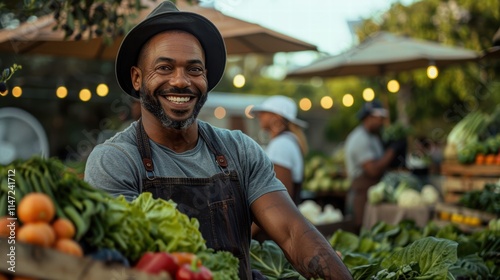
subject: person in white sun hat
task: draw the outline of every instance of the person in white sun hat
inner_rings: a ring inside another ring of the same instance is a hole
[[[261,129],[270,135],[270,140],[265,150],[274,165],[274,169],[278,178],[285,186],[297,206],[300,202],[300,194],[302,183],[304,176],[304,157],[308,151],[308,144],[303,129],[307,127],[307,123],[297,118],[297,105],[291,98],[284,96],[278,95],[267,98],[262,104],[256,106],[251,110],[252,114],[258,118]]]

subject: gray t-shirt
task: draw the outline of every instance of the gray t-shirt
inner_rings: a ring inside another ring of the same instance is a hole
[[[363,173],[363,169],[362,166],[365,162],[378,159],[382,157],[384,152],[382,144],[379,137],[369,133],[362,125],[358,125],[347,137],[345,145],[345,160],[348,177],[352,179],[357,177]]]
[[[90,154],[86,164],[84,180],[97,188],[103,189],[114,196],[124,195],[128,201],[136,198],[142,191],[142,180],[147,177],[136,142],[136,127],[138,123],[134,122],[127,128],[101,144],[97,145]],[[249,204],[253,203],[258,198],[267,193],[275,191],[286,191],[285,187],[276,177],[273,169],[273,165],[261,147],[252,139],[238,130],[231,130],[214,127],[204,121],[198,121],[199,126],[213,130],[217,135],[216,139],[210,139],[217,142],[220,147],[220,151],[226,158],[229,168],[237,171],[241,187],[246,191]],[[181,153],[177,153],[166,147],[149,140],[151,146],[153,163],[155,167],[155,176],[166,177],[201,178],[210,177],[222,171],[216,163],[213,153],[209,150],[203,138],[199,137],[197,145],[194,149]]]

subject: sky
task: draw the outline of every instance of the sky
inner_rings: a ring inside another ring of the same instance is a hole
[[[228,15],[244,20],[258,24],[304,41],[316,45],[319,51],[334,55],[341,53],[356,44],[348,25],[348,21],[354,21],[379,15],[390,8],[392,3],[400,2],[407,5],[415,0],[201,0],[207,4],[213,4],[215,8]]]

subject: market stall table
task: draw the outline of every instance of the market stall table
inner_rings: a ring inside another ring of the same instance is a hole
[[[424,227],[432,217],[432,207],[425,206],[409,208],[404,208],[400,207],[396,204],[390,203],[385,203],[376,205],[372,205],[368,202],[365,206],[365,214],[363,219],[363,223],[362,227],[368,229],[374,226],[376,223],[381,221],[390,224],[395,225],[399,223],[404,220],[413,220],[417,226]]]

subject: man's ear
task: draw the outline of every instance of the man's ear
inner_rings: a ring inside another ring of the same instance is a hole
[[[139,92],[142,81],[142,74],[141,70],[137,67],[136,66],[132,66],[130,72],[133,89],[134,88],[137,92],[138,90]]]

